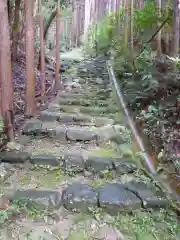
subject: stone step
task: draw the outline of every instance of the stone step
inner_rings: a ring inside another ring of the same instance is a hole
[[[164,196],[162,192],[157,192],[146,185],[147,184],[133,182],[129,182],[128,185],[133,185],[135,189],[138,183],[137,193],[138,191],[138,196],[132,191],[124,184],[113,183],[111,184],[105,184],[104,186],[95,189],[87,184],[75,183],[67,187],[63,192],[62,196],[62,200],[63,206],[67,209],[71,211],[80,212],[88,212],[90,208],[95,208],[100,207],[106,212],[112,215],[118,215],[119,212],[130,212],[133,210],[144,208],[166,208],[168,203],[167,199]],[[143,205],[143,202],[146,202],[146,206]],[[146,192],[146,194],[142,193]]]
[[[57,95],[57,99],[61,98],[66,99],[66,98],[71,99],[82,100],[80,99],[85,100],[107,100],[107,95],[111,100],[112,98],[108,95],[110,94],[107,90],[107,92],[104,90],[99,90],[94,92],[88,91],[88,93],[85,92],[85,91],[81,93],[65,92],[61,92]]]
[[[59,104],[62,105],[76,105],[88,107],[92,106],[107,107],[110,105],[114,104],[114,103],[110,98],[109,101],[103,100],[94,100],[88,99],[90,100],[80,99],[70,99],[66,98],[68,99],[59,98],[58,101]]]
[[[117,183],[105,184],[97,188],[93,188],[93,187],[87,184],[83,184],[79,182],[74,182],[65,188],[61,191],[57,189],[57,190],[30,189],[24,190],[18,190],[8,196],[7,195],[8,200],[13,201],[28,201],[35,202],[39,206],[44,209],[58,210],[62,206],[66,209],[70,211],[77,212],[81,212],[88,213],[93,208],[101,208],[106,212],[112,215],[117,215],[121,212],[132,212],[133,210],[142,209],[140,208],[149,209],[166,208],[168,203],[168,202],[163,193],[155,191],[156,190],[141,182],[130,182],[127,184],[119,184]],[[127,187],[128,185],[133,186],[136,190],[137,195],[131,189]],[[146,205],[142,204],[146,201]]]
[[[59,155],[49,154],[33,154],[26,152],[22,152],[10,151],[8,152],[1,152],[0,155],[1,162],[13,164],[30,162],[31,164],[42,165],[46,165],[62,167],[64,169],[73,169],[78,172],[78,171],[82,171],[86,170],[95,173],[101,173],[104,171],[115,171],[116,173],[121,175],[134,172],[137,168],[136,164],[129,158],[114,157],[96,156],[91,154],[91,151],[87,152],[86,156],[83,154],[77,152],[67,151],[59,153]]]
[[[109,95],[112,91],[112,89],[106,86],[102,86],[100,89],[95,83],[94,85],[90,84],[85,84],[83,85],[77,85],[80,87],[73,87],[70,85],[64,86],[68,89],[69,87],[71,90],[66,92],[69,92],[75,93],[79,94],[83,94],[84,93],[88,95],[91,93],[104,95]],[[66,89],[64,90],[66,91]]]
[[[96,100],[107,100],[107,96],[105,96],[98,94],[98,92],[78,93],[64,92],[60,92],[57,96],[58,100],[60,98],[67,99],[65,98],[72,99],[78,99],[78,100],[80,99],[85,100],[89,99]]]
[[[61,169],[65,171],[71,170],[72,173],[75,174],[82,172],[88,171],[100,176],[103,178],[104,173],[111,172],[117,177],[126,174],[132,173],[137,170],[136,164],[131,160],[126,158],[114,157],[106,157],[104,156],[100,157],[94,156],[90,154],[86,156],[82,154],[75,152],[68,151],[60,153],[59,155],[47,154],[32,154],[25,152],[19,152],[12,151],[8,152],[1,152],[0,154],[1,162],[5,163],[16,164],[24,164],[28,162],[34,165],[59,167]]]
[[[99,117],[94,118],[90,116],[84,115],[72,114],[68,114],[60,113],[60,108],[58,104],[53,104],[55,105],[51,105],[51,107],[54,111],[53,112],[45,110],[40,113],[39,120],[43,121],[44,122],[51,122],[56,121],[60,123],[75,125],[86,126],[92,126],[99,127],[105,125],[113,125],[114,121],[111,119]]]
[[[24,125],[22,129],[22,134],[26,135],[44,137],[55,139],[59,141],[65,142],[68,141],[81,141],[86,142],[93,141],[93,140],[97,142],[100,140],[100,136],[94,131],[91,130],[86,127],[70,127],[54,125],[53,126],[51,122],[46,122],[44,123],[40,121],[36,120],[37,121],[27,121]]]
[[[62,105],[61,104],[60,109],[62,112],[71,113],[76,113],[80,112],[86,114],[97,116],[98,116],[102,115],[106,113],[106,114],[111,113],[116,113],[118,111],[118,107],[117,107],[113,105],[114,106],[102,107],[85,107],[77,105],[76,107],[76,105],[72,106]]]

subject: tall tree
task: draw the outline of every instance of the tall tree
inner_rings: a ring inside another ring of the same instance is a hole
[[[60,71],[60,0],[58,0],[57,3],[56,21],[56,65],[55,82],[55,86],[56,90],[60,89],[60,84],[61,86],[60,79],[60,75],[59,77]]]
[[[35,112],[36,108],[35,97],[35,80],[34,61],[34,54],[35,56],[34,49],[34,21],[33,16],[34,4],[34,0],[25,0],[25,36],[26,44],[25,42],[26,50],[26,82],[27,80],[26,89],[26,105],[25,114],[28,116],[33,116]]]
[[[5,122],[5,124],[7,131],[9,139],[12,139],[14,136],[13,132],[12,119],[10,116],[12,116],[13,106],[13,94],[12,73],[11,59],[10,40],[10,36],[8,18],[8,11],[7,0],[1,0],[0,3],[0,69],[1,69],[0,73],[1,99],[2,115]]]
[[[161,43],[161,37],[162,33],[161,32],[163,31],[159,30],[159,33],[158,31],[156,39],[157,43],[157,55],[160,56],[161,56],[162,52]],[[161,16],[161,10],[162,6],[161,6],[162,4],[161,0],[156,0],[157,7],[158,11],[158,19],[159,17],[158,24],[158,28],[159,28],[161,24],[160,20]]]
[[[130,0],[130,46],[132,61],[134,57],[134,0]]]
[[[40,34],[40,65],[41,81],[41,95],[42,101],[44,101],[45,93],[45,64],[44,47],[44,26],[43,22],[42,7],[42,3],[41,1],[43,0],[39,0],[38,10],[39,14],[39,18]]]
[[[173,40],[172,47],[173,45],[172,52],[172,56],[176,57],[177,55],[178,57],[179,51],[179,41],[180,35],[179,31],[180,27],[180,5],[179,0],[173,0],[173,34],[172,32],[173,36]]]
[[[21,0],[15,0],[15,8],[14,17],[13,30],[13,34],[12,49],[12,59],[15,61],[16,60],[17,52],[18,43],[19,39],[20,23],[20,10]]]
[[[124,44],[127,49],[128,46],[128,42],[129,30],[128,25],[129,27],[129,1],[131,0],[126,0],[124,1],[125,15],[124,30]]]

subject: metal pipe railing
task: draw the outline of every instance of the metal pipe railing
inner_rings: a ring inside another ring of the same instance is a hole
[[[111,60],[107,61],[107,70],[108,68],[109,78],[111,83],[114,87],[115,88],[116,94],[126,116],[128,123],[135,138],[146,163],[152,175],[152,179],[157,183],[164,189],[169,192],[170,189],[171,191],[171,195],[175,200],[179,200],[179,197],[177,193],[171,188],[167,182],[163,182],[159,177],[155,168],[153,165],[153,162],[147,150],[146,149],[142,139],[137,130],[136,125],[133,121],[127,108],[121,90],[120,86],[117,82],[112,66],[110,61]],[[176,206],[176,210],[177,208],[179,212],[180,211],[179,207]]]
[[[127,108],[124,100],[123,97],[120,87],[116,80],[114,72],[110,63],[109,61],[107,64],[108,71],[110,78],[111,82],[112,82],[115,88],[117,96],[121,104],[128,121],[130,127],[134,135],[142,153],[148,167],[153,175],[156,174],[156,171],[153,165],[149,155],[145,148],[145,147],[141,138],[136,128],[134,123],[131,118],[129,112]]]

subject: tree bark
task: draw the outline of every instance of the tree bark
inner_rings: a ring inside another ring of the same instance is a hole
[[[125,16],[124,31],[124,44],[125,48],[128,48],[128,38],[129,32],[128,28],[129,24],[129,7],[128,9],[129,4],[129,0],[125,0],[125,4],[124,2],[125,8]]]
[[[13,27],[12,48],[12,58],[15,62],[16,61],[17,53],[18,43],[19,39],[20,23],[20,8],[21,0],[15,0],[15,6],[14,21]]]
[[[60,72],[60,1],[58,0],[57,6],[56,21],[56,65],[55,82],[55,88],[56,90],[60,89],[61,85],[60,80],[60,74],[59,76]]]
[[[8,136],[10,140],[14,138],[13,127],[12,118],[9,119],[9,113],[13,111],[13,93],[12,72],[11,60],[10,39],[10,34],[9,30],[8,13],[7,0],[1,0],[0,3],[0,30],[1,28],[0,35],[0,40],[1,38],[0,45],[0,70],[1,68],[0,75],[0,80],[1,80],[0,84],[1,88],[1,102],[2,114],[6,128]]]
[[[57,10],[56,10],[52,12],[44,28],[44,40],[46,40],[48,31],[51,24],[55,18],[56,16]]]
[[[130,42],[131,56],[133,62],[134,54],[134,15],[133,17],[134,13],[134,0],[131,0],[130,7]]]
[[[25,43],[26,49],[26,82],[27,80],[26,89],[26,105],[25,114],[28,116],[33,116],[35,112],[36,108],[35,97],[35,80],[34,61],[34,23],[33,16],[34,4],[34,0],[25,0],[25,22],[26,24],[25,29],[25,33],[26,45]]]
[[[41,98],[44,103],[45,91],[45,64],[44,47],[44,29],[43,20],[42,9],[41,11],[42,5],[41,0],[39,0],[39,4],[38,8],[39,12],[39,18],[40,34],[40,66],[41,82]]]
[[[162,53],[161,42],[161,34],[162,36],[161,32],[163,31],[160,30],[157,35],[156,42],[157,40],[157,55],[160,57]],[[158,28],[161,24],[160,20],[161,16],[161,11],[162,5],[161,7],[162,3],[161,5],[161,0],[156,0],[157,4],[158,14],[159,21],[158,19]]]
[[[172,36],[173,34],[172,52],[172,56],[177,57],[179,54],[179,39],[180,35],[179,31],[180,27],[180,10],[179,1],[177,0],[173,0],[173,31]]]

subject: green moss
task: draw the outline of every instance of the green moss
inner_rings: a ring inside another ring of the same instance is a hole
[[[108,115],[113,119],[115,119],[113,120],[117,123],[121,123],[127,125],[127,121],[126,120],[123,112],[122,111],[120,112],[121,111]]]
[[[68,240],[90,240],[91,239],[86,232],[87,231],[81,230],[76,230],[78,231],[74,231],[71,233],[70,234],[68,238]]]
[[[37,187],[51,187],[55,186],[61,182],[69,179],[70,178],[66,175],[64,175],[62,174],[60,169],[57,169],[53,170],[40,168],[28,172],[27,174],[20,179],[20,183],[24,188],[26,185],[30,186],[36,184],[39,186]]]
[[[114,149],[109,146],[109,148],[107,145],[107,148],[105,147],[95,149],[90,152],[91,157],[92,156],[103,157],[117,157],[118,155],[118,154]]]
[[[147,240],[161,240],[180,239],[180,226],[178,221],[175,215],[170,214],[165,210],[159,212],[155,212],[151,213],[139,211],[136,212],[132,215],[122,215],[122,214],[115,218],[114,224],[126,237],[126,239]]]

